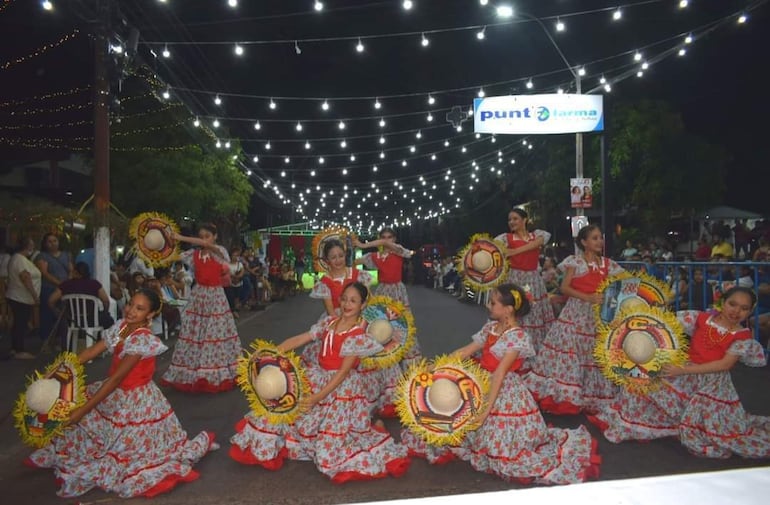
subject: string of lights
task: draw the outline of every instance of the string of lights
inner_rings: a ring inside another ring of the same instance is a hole
[[[36,57],[73,39],[80,33],[78,29],[74,29],[71,33],[63,36],[55,42],[47,44],[36,49],[27,55],[18,57],[8,61],[0,65],[0,70],[6,70],[14,66],[22,63]]]
[[[88,91],[92,88],[89,86],[82,87],[77,87],[64,91],[53,92],[34,96],[11,100],[4,102],[0,102],[0,108],[11,107],[25,104],[31,101],[37,102],[50,99],[59,98],[81,93],[85,91]]]
[[[66,127],[87,125],[88,124],[92,124],[93,120],[80,120],[78,121],[74,121],[58,123],[42,124],[34,124],[12,125],[0,125],[0,130],[12,130],[35,129],[50,129]]]

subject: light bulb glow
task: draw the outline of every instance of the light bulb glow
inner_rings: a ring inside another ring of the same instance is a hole
[[[271,99],[269,103],[269,108],[273,110],[275,110],[277,108],[277,104]]]
[[[622,10],[620,9],[616,9],[613,13],[612,17],[614,21],[617,21],[621,19],[622,17]]]
[[[430,42],[428,38],[426,37],[424,33],[423,32],[421,39],[421,43],[422,47],[426,47],[428,46]]]
[[[557,18],[556,24],[555,27],[557,32],[561,32],[565,31],[565,25],[561,20]]]
[[[496,8],[496,15],[501,18],[507,19],[513,17],[514,13],[513,7],[506,5],[501,5]]]
[[[329,110],[329,105],[328,101],[324,100],[324,101],[321,106],[322,110],[326,111]]]
[[[162,56],[167,59],[171,57],[171,54],[167,46],[165,46],[162,52]]]
[[[218,94],[214,100],[215,105],[221,105],[222,101]]]
[[[411,10],[413,6],[413,2],[410,0],[404,0],[402,4],[402,6],[404,9],[405,10]]]
[[[533,87],[533,83],[531,79],[527,81],[526,86],[527,89],[532,89]]]
[[[478,40],[483,40],[485,37],[485,27],[476,33],[476,36]]]
[[[243,55],[244,51],[243,47],[241,45],[237,44],[235,44],[234,49],[234,53],[238,56],[239,56]]]
[[[359,37],[356,47],[356,51],[360,53],[364,51],[364,46],[360,38]]]
[[[261,129],[261,125],[259,121],[257,121],[254,125],[254,129],[256,130],[260,130]]]
[[[324,7],[323,3],[320,1],[316,1],[314,4],[314,9],[318,12],[322,11]]]
[[[44,10],[49,11],[53,10],[53,6],[52,2],[46,0],[42,2],[41,5]]]

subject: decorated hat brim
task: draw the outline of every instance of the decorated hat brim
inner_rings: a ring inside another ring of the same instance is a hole
[[[391,340],[383,345],[383,350],[361,359],[361,364],[365,369],[380,369],[392,366],[401,361],[409,350],[414,346],[416,330],[413,315],[402,302],[382,295],[369,297],[361,316],[369,323],[377,319],[387,319],[390,323],[394,330]]]
[[[473,361],[468,359],[462,360],[455,356],[440,356],[433,361],[433,366],[424,359],[412,365],[405,373],[397,385],[395,404],[398,415],[403,425],[431,445],[460,445],[467,432],[478,428],[476,421],[477,414],[485,407],[484,403],[489,387],[489,374]],[[448,379],[455,383],[460,391],[461,400],[458,406],[451,412],[437,412],[429,400],[430,387],[437,379]]]
[[[61,353],[42,373],[37,372],[32,376],[28,377],[24,390],[15,403],[13,413],[14,421],[23,442],[27,445],[37,448],[44,447],[55,437],[62,433],[71,411],[86,403],[86,389],[84,369],[80,363],[76,354],[69,352]],[[47,414],[40,414],[32,410],[27,406],[26,397],[27,388],[35,381],[43,378],[56,379],[61,383],[60,396]]]
[[[343,250],[347,251],[348,246],[346,237],[355,238],[355,234],[352,233],[347,229],[343,227],[331,227],[323,230],[315,235],[312,241],[311,249],[313,256],[314,268],[316,272],[329,271],[330,267],[323,257],[323,248],[327,240],[338,240],[342,243]]]
[[[171,233],[179,233],[179,229],[176,223],[166,215],[155,212],[146,212],[138,215],[132,219],[129,225],[129,236],[135,240],[134,250],[147,265],[154,267],[160,267],[165,266],[179,258],[179,243],[172,238]],[[159,231],[164,239],[164,246],[159,250],[148,249],[144,239],[151,230]]]
[[[310,386],[300,362],[300,358],[294,352],[280,352],[274,343],[258,339],[250,344],[251,352],[239,358],[237,372],[236,381],[245,395],[251,409],[256,416],[265,418],[271,424],[292,424],[302,412],[301,403],[310,393]],[[257,393],[256,386],[256,379],[261,368],[274,365],[283,373],[286,380],[287,389],[285,394],[280,398],[273,400],[262,399]]]
[[[683,329],[673,313],[654,307],[631,312],[621,311],[610,324],[601,323],[597,327],[597,338],[594,349],[594,356],[604,376],[612,382],[637,393],[645,394],[659,387],[662,368],[666,365],[682,366],[688,359],[687,345]],[[631,331],[644,333],[648,338],[648,342],[654,343],[654,351],[649,359],[642,363],[633,360],[624,349],[624,341]]]
[[[597,324],[609,322],[611,316],[618,313],[622,308],[623,301],[641,300],[649,307],[666,307],[675,296],[667,284],[646,273],[638,271],[624,271],[607,277],[596,290],[603,296],[603,303],[594,305],[594,313]],[[607,308],[612,305],[617,308],[613,311]]]
[[[462,276],[464,284],[475,291],[485,291],[491,289],[505,282],[508,274],[509,266],[505,253],[506,245],[486,234],[474,234],[469,242],[456,257],[456,266],[458,273]],[[473,266],[472,256],[479,251],[485,251],[490,254],[492,261],[490,268],[483,272],[478,270]]]

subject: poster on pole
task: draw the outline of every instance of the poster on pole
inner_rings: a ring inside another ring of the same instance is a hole
[[[570,199],[572,208],[591,208],[593,201],[592,178],[570,178]]]

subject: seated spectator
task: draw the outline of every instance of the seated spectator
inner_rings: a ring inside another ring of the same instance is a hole
[[[711,285],[705,281],[702,269],[698,268],[693,270],[693,279],[689,286],[688,307],[685,307],[689,310],[695,310],[704,311],[710,308],[713,303],[713,289]]]
[[[163,301],[161,308],[161,314],[162,318],[155,318],[152,323],[152,332],[156,335],[163,335],[163,330],[162,324],[165,323],[169,333],[176,333],[181,320],[181,316],[177,307],[165,302],[163,289],[160,280],[154,277],[150,277],[146,279],[146,287],[158,294],[159,298]]]
[[[638,250],[632,244],[631,240],[626,240],[626,247],[621,251],[620,259],[624,261],[631,261],[633,257],[638,254]]]
[[[711,257],[711,249],[705,239],[702,238],[698,240],[698,245],[694,253],[694,261],[708,261]]]
[[[60,312],[59,302],[63,296],[76,294],[93,296],[98,298],[102,302],[103,308],[98,315],[99,324],[105,329],[111,327],[114,323],[113,317],[109,314],[110,298],[99,281],[91,278],[91,273],[87,263],[83,262],[78,262],[75,266],[72,279],[66,280],[59,284],[47,301],[48,305],[54,313]],[[65,342],[60,342],[63,349],[66,344]]]
[[[711,258],[714,259],[719,258],[728,261],[734,257],[734,253],[732,245],[725,240],[722,236],[716,235],[714,237],[714,243],[712,247],[711,254]]]

